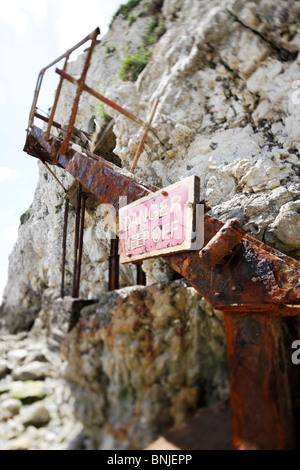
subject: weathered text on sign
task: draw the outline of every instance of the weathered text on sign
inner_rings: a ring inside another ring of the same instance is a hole
[[[187,178],[164,189],[142,198],[120,209],[119,218],[121,254],[120,259],[121,263],[131,262],[154,257],[169,253],[183,251],[192,249],[192,237],[196,214],[195,207],[199,202],[200,182],[198,177],[192,176]]]

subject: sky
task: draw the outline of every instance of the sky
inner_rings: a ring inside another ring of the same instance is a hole
[[[106,33],[113,14],[121,3],[127,2],[118,0],[50,0],[9,0],[1,3],[0,14],[0,155],[0,304],[7,279],[8,258],[17,239],[20,217],[29,207],[33,200],[38,174],[37,160],[23,152],[30,108],[39,71],[82,39],[99,26],[101,31],[101,37]],[[46,73],[43,85],[44,92],[37,106],[46,111],[53,103],[53,98],[58,78],[53,74],[49,74],[48,82]]]

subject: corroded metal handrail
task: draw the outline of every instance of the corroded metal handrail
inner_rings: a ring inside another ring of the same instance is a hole
[[[145,131],[137,151],[131,171],[134,172],[134,170],[146,139],[149,130],[155,137],[161,143],[155,131],[151,125],[158,103],[158,99],[155,101],[149,122],[147,123],[128,110],[120,106],[116,103],[102,95],[98,92],[87,86],[85,82],[89,66],[91,61],[92,53],[97,42],[97,37],[100,32],[98,27],[94,31],[77,44],[41,70],[38,77],[31,109],[30,114],[27,132],[31,132],[33,125],[34,117],[38,117],[48,123],[44,138],[47,143],[49,140],[52,126],[61,128],[60,124],[54,121],[55,114],[62,88],[63,80],[66,80],[74,84],[77,88],[67,129],[65,132],[65,136],[59,151],[60,154],[65,155],[68,149],[69,143],[73,132],[81,94],[84,91],[95,97],[134,122],[145,129]],[[62,70],[56,68],[55,71],[60,76],[60,80],[56,92],[54,101],[49,118],[45,118],[36,112],[38,99],[44,75],[47,70],[63,59],[65,58],[64,65]],[[78,80],[67,73],[67,67],[70,54],[89,40],[92,42],[89,47],[81,76]],[[81,131],[85,135],[88,133]]]
[[[28,127],[27,132],[32,128],[36,110],[39,95],[44,75],[47,70],[65,58],[64,69],[66,71],[67,64],[70,56],[72,52],[73,52],[87,42],[87,41],[92,40],[92,44],[89,50],[93,50],[94,44],[98,35],[100,34],[100,29],[97,27],[95,30],[63,54],[42,69],[39,73],[37,81],[32,105],[29,118]],[[48,125],[47,134],[49,139],[50,130],[54,117],[54,115],[59,97],[62,85],[62,79],[61,79],[56,93],[54,105],[51,112]]]

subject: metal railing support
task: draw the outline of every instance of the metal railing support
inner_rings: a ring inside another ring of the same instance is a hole
[[[78,85],[76,95],[74,100],[68,127],[65,137],[60,150],[61,155],[62,153],[64,156],[68,148],[69,143],[72,133],[75,122],[81,94],[84,88],[86,76],[90,63],[93,50],[96,44],[97,38],[100,30],[96,29],[93,34],[91,40],[92,38],[91,44],[89,48],[84,66]]]
[[[61,281],[61,298],[64,298],[65,292],[65,273],[66,255],[66,251],[67,231],[68,221],[69,203],[69,199],[66,199],[65,202],[64,223],[63,233],[62,250],[62,260]]]

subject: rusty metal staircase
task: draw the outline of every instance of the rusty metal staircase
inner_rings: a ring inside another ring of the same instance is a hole
[[[300,369],[293,365],[290,358],[292,341],[300,338],[300,303],[299,282],[300,266],[299,262],[246,234],[237,222],[225,225],[206,214],[204,221],[204,247],[200,252],[194,251],[164,256],[165,261],[182,276],[204,297],[216,308],[225,312],[225,322],[233,427],[233,446],[237,449],[291,449],[300,448],[300,400],[297,393],[300,385]],[[71,140],[81,93],[87,91],[129,117],[148,131],[153,129],[138,118],[88,87],[84,82],[99,30],[97,29],[78,44],[91,40],[91,45],[86,54],[86,60],[81,78],[77,81],[67,74],[66,68],[69,55],[78,45],[42,70],[39,77],[32,106],[24,151],[45,163],[63,168],[77,180],[87,193],[92,195],[102,203],[112,204],[118,212],[119,197],[126,195],[128,204],[160,188],[136,179],[132,173],[125,172],[118,167],[86,149],[74,148]],[[47,129],[43,130],[32,123],[37,114],[36,105],[42,77],[46,69],[55,64],[65,57],[64,71],[58,71],[61,77],[50,117],[45,119],[48,123]],[[68,127],[63,141],[51,133],[52,126],[61,126],[53,120],[63,79],[76,83],[77,89]]]

